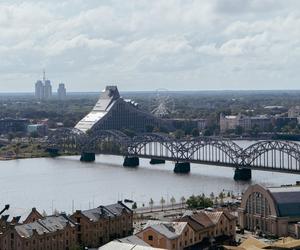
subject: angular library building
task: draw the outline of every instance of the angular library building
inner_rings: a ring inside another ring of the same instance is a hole
[[[83,132],[101,130],[114,130],[131,129],[135,131],[146,131],[147,126],[155,127],[168,126],[167,122],[161,119],[156,117],[150,113],[142,110],[138,107],[138,104],[131,100],[128,100],[121,98],[117,86],[106,86],[105,90],[103,90],[98,101],[91,112],[88,114],[81,120],[78,123],[75,127]]]

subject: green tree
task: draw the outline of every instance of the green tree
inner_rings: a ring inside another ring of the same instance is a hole
[[[176,139],[180,139],[184,137],[185,134],[183,130],[179,129],[177,129],[174,133],[174,135]]]
[[[154,202],[152,198],[150,198],[149,205],[152,213]]]
[[[165,200],[162,196],[160,201],[162,212],[163,210],[163,208],[166,201]]]
[[[185,204],[186,200],[184,196],[183,195],[180,199],[182,207],[183,209],[184,206],[184,202]]]
[[[173,208],[175,203],[176,203],[176,199],[172,196],[170,200],[171,204],[172,204],[172,208]]]
[[[200,133],[198,128],[194,128],[191,133],[193,137],[197,137],[201,134]]]
[[[137,203],[135,201],[132,205],[132,209],[137,209]]]

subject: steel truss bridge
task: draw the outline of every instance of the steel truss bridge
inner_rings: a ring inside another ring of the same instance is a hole
[[[231,140],[220,138],[204,137],[176,139],[167,135],[155,133],[145,133],[130,137],[119,131],[113,130],[105,130],[94,133],[87,134],[75,129],[59,129],[48,136],[47,143],[47,149],[76,154],[106,154],[121,155],[130,158],[148,158],[152,159],[173,161],[179,163],[194,163],[216,165],[231,167],[238,169],[276,171],[286,173],[300,174],[300,144],[289,141],[284,141],[270,140],[257,142],[245,148],[243,148]]]

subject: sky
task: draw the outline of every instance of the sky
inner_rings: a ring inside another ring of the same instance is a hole
[[[52,0],[34,1],[0,0],[0,92],[33,92],[35,81],[41,78],[43,69],[53,84],[53,89],[57,88],[59,82],[65,82],[68,91],[100,91],[107,85],[117,85],[121,91],[154,90],[161,88],[177,90],[300,89],[300,0],[294,0],[125,0]]]

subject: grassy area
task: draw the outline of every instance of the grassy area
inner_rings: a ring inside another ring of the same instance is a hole
[[[50,157],[49,153],[45,151],[45,149],[41,144],[34,142],[29,142],[27,143],[13,143],[6,146],[0,148],[0,157],[3,159],[10,159],[29,158],[46,157]]]

